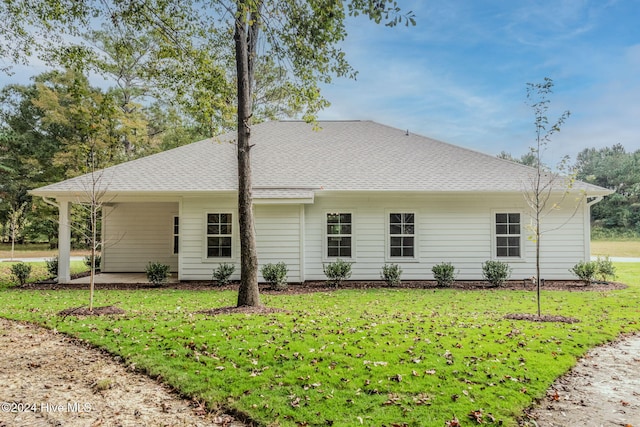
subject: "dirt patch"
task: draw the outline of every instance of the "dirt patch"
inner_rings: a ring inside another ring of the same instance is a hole
[[[46,426],[84,427],[89,426],[190,426],[241,427],[246,425],[223,413],[210,412],[197,402],[182,399],[166,387],[148,377],[127,369],[112,357],[93,348],[89,348],[72,339],[37,326],[0,319],[0,346],[3,350],[0,360],[0,427]]]
[[[589,427],[612,426],[640,426],[640,334],[628,336],[613,343],[590,350],[567,374],[558,379],[548,391],[546,397],[521,420],[520,426],[542,426],[547,427],[582,426]]]

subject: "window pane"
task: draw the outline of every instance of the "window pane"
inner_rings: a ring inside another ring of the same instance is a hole
[[[400,247],[391,247],[390,250],[390,255],[393,257],[397,257],[402,256],[402,251]]]
[[[351,237],[328,237],[327,246],[327,255],[331,257],[351,257]]]
[[[514,224],[516,225],[510,224],[509,227],[509,234],[520,234],[520,228],[519,224]]]
[[[403,234],[414,234],[414,227],[412,224],[408,224],[403,226],[404,230],[403,229]]]
[[[343,223],[351,223],[351,214],[346,213],[344,214],[340,214],[340,222]]]
[[[340,234],[351,234],[351,225],[349,224],[343,225],[345,224],[341,225]]]
[[[413,257],[414,255],[414,251],[413,247],[405,247],[403,251],[403,256],[408,257]]]
[[[508,245],[508,238],[506,237],[497,237],[496,239],[498,248],[499,247],[504,247]]]
[[[232,234],[231,224],[222,224],[221,223],[219,232],[218,234],[226,235],[228,234]]]
[[[412,237],[404,237],[403,240],[403,246],[406,247],[413,247],[414,245],[414,238]]]
[[[391,237],[390,240],[390,245],[393,246],[401,246],[402,242],[402,238],[400,237]]]
[[[508,214],[510,224],[511,223],[520,223],[520,214],[518,213],[510,213],[512,214]]]
[[[507,221],[508,215],[503,213],[499,213],[497,214],[496,215],[496,223],[507,223]]]
[[[327,223],[330,224],[335,224],[339,223],[340,216],[337,214],[327,214]]]
[[[390,234],[401,234],[402,230],[402,226],[398,224],[390,224]]]
[[[520,238],[518,237],[509,237],[508,240],[508,246],[513,247],[519,247],[520,243]]]
[[[512,247],[508,249],[509,256],[515,257],[519,257],[520,255],[520,248],[518,247]]]
[[[497,256],[499,257],[503,257],[508,256],[508,252],[507,248],[499,248],[501,247],[497,248]]]
[[[214,223],[216,224],[220,222],[220,219],[219,214],[209,214],[208,213],[207,218],[208,223],[214,224]]]
[[[208,257],[231,257],[231,237],[208,237],[207,242],[207,253]]]
[[[209,224],[207,227],[207,234],[212,235],[216,235],[221,234],[220,231],[220,225],[215,225]]]
[[[401,224],[402,222],[402,214],[398,213],[391,213],[390,216],[390,223],[393,224]]]
[[[406,213],[408,214],[404,214],[404,222],[407,223],[413,224],[414,222],[414,214],[410,213]]]

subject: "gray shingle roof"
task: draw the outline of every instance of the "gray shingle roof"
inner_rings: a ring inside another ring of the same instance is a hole
[[[345,191],[491,192],[520,192],[534,169],[481,153],[369,121],[320,121],[318,131],[311,125],[297,120],[256,124],[252,130],[252,152],[253,184],[259,197],[287,198],[308,196],[311,189]],[[208,139],[105,169],[102,180],[109,193],[147,192],[160,193],[181,193],[237,190],[237,174],[235,132],[212,139]],[[81,176],[34,190],[32,194],[52,197],[81,192],[86,188],[87,176]],[[589,196],[609,194],[608,190],[579,181],[574,188],[585,190]]]

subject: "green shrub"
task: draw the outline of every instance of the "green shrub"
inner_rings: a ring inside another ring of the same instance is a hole
[[[56,255],[56,257],[49,259],[45,260],[47,270],[51,278],[52,277],[57,277],[58,273],[58,269],[59,259]]]
[[[441,287],[447,287],[452,285],[456,278],[456,274],[455,267],[449,262],[434,265],[432,268],[432,272],[437,283]]]
[[[341,285],[343,281],[351,277],[351,269],[352,263],[347,262],[340,259],[335,260],[337,261],[327,264],[328,265],[323,264],[323,269],[324,273],[328,280],[328,283],[333,284],[333,286],[337,288]]]
[[[224,286],[230,283],[230,276],[235,272],[235,267],[233,264],[221,263],[217,268],[213,270],[212,279],[216,281],[219,286]]]
[[[17,282],[20,286],[24,286],[31,273],[32,269],[32,265],[21,262],[11,265],[11,272],[13,276]]]
[[[382,268],[380,275],[381,279],[385,281],[389,286],[397,286],[401,284],[401,280],[402,270],[397,264],[385,264]]]
[[[159,285],[165,282],[169,276],[169,272],[170,266],[159,262],[149,262],[146,268],[146,275],[149,281],[155,285]]]
[[[95,268],[96,270],[100,270],[101,260],[101,255],[97,254],[95,256]],[[84,257],[84,264],[89,268],[91,268],[91,256],[89,255]]]
[[[484,280],[488,281],[491,285],[496,286],[501,286],[506,281],[510,278],[512,270],[510,266],[506,263],[499,261],[490,261],[492,260],[484,262],[482,266],[482,271]]]
[[[587,285],[591,284],[595,279],[596,275],[598,272],[598,263],[595,261],[580,261],[572,267],[569,271],[571,272]]]
[[[263,266],[261,270],[261,273],[264,279],[270,284],[273,289],[279,290],[283,290],[287,288],[287,278],[288,268],[284,262],[280,262],[276,264],[269,263]]]
[[[616,275],[615,272],[615,268],[611,260],[607,257],[602,258],[598,257],[596,261],[597,267],[597,275],[599,279],[605,282],[615,279]]]

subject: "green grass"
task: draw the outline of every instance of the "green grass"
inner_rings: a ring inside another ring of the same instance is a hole
[[[7,290],[0,292],[0,316],[35,322],[87,341],[123,357],[126,362],[170,384],[184,394],[204,400],[211,408],[224,407],[242,412],[266,426],[343,426],[366,425],[441,426],[456,415],[465,427],[477,424],[466,416],[478,408],[508,426],[514,426],[519,415],[590,348],[616,338],[620,333],[640,330],[640,264],[617,264],[619,279],[631,284],[627,290],[603,292],[543,292],[543,312],[579,318],[580,324],[538,323],[503,319],[504,314],[515,312],[535,313],[534,292],[391,289],[348,290],[301,295],[262,295],[267,306],[284,308],[290,312],[265,315],[222,315],[211,318],[196,311],[235,304],[235,292],[157,289],[140,291],[97,291],[95,305],[118,305],[129,313],[119,317],[81,318],[57,316],[61,309],[88,304],[88,291],[29,291]]]
[[[17,262],[0,262],[0,289],[2,289],[13,286],[17,284],[16,280],[12,277],[11,270],[11,266]],[[45,262],[31,262],[27,264],[32,265],[32,270],[29,279],[26,281],[29,283],[50,279]],[[71,274],[75,274],[86,271],[88,270],[83,261],[72,261],[70,266]]]
[[[57,255],[58,251],[57,249],[51,249],[49,243],[29,243],[25,244],[15,244],[14,253],[15,258],[41,257],[52,258]],[[10,258],[11,254],[11,243],[0,243],[0,258]],[[83,256],[88,254],[88,250],[84,249],[73,249],[70,254],[74,255]]]
[[[635,257],[640,258],[640,240],[621,240],[617,241],[591,241],[591,251],[592,255],[605,256],[630,257]]]

